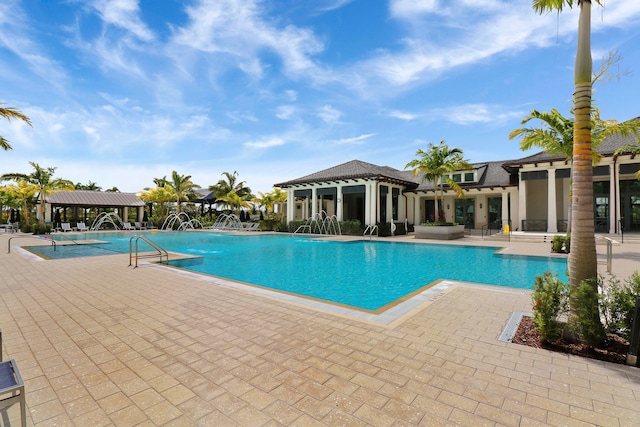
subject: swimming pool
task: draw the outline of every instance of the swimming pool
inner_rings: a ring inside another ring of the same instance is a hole
[[[198,256],[197,261],[175,261],[173,265],[188,270],[226,278],[268,288],[367,310],[378,310],[441,279],[531,289],[535,276],[549,270],[565,279],[566,260],[561,258],[508,255],[495,254],[499,247],[487,247],[358,240],[349,242],[333,241],[294,235],[258,234],[247,236],[210,232],[160,232],[145,234],[165,250]],[[105,243],[58,246],[55,252],[51,246],[35,246],[28,249],[48,258],[62,258],[99,255],[129,252],[130,232],[85,233],[72,236],[77,240],[98,240]],[[140,250],[147,250],[142,242]],[[64,239],[73,238],[65,234]]]

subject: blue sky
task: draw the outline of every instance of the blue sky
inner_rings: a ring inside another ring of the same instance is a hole
[[[270,192],[273,184],[302,176],[354,159],[403,169],[418,149],[441,140],[464,150],[466,159],[475,162],[523,157],[516,141],[508,141],[508,135],[532,109],[546,111],[554,107],[568,115],[572,93],[578,10],[536,15],[529,0],[4,0],[0,1],[0,102],[18,108],[32,119],[33,129],[18,121],[0,122],[0,134],[10,140],[14,150],[0,153],[0,172],[30,172],[29,160],[58,170],[54,176],[134,193],[153,184],[153,178],[169,176],[174,169],[203,187],[217,183],[223,171],[236,172],[255,192]],[[622,121],[640,116],[640,0],[612,0],[603,8],[594,4],[592,18],[592,50],[595,67],[608,52],[617,50],[622,57],[620,69],[631,74],[597,85],[594,97],[604,118]]]

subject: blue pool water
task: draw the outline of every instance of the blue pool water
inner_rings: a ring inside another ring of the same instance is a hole
[[[337,242],[297,236],[264,234],[241,236],[210,232],[160,232],[146,234],[150,239],[167,250],[203,257],[196,261],[179,261],[174,264],[185,269],[369,310],[377,310],[439,279],[444,279],[530,289],[536,276],[549,270],[565,279],[566,261],[560,258],[505,255],[496,254],[497,247],[485,247],[376,241]],[[100,255],[129,252],[130,232],[114,233],[85,233],[72,237],[79,240],[101,240],[109,243],[98,244],[58,246],[55,252],[51,246],[31,246],[30,250],[49,258],[61,258]],[[150,249],[140,240],[140,252]]]

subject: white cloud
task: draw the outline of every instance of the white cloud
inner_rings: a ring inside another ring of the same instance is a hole
[[[416,119],[418,116],[415,114],[394,110],[387,113],[388,116],[391,117],[407,121],[411,121]]]
[[[295,75],[304,72],[313,72],[315,65],[310,57],[325,48],[310,30],[291,25],[279,26],[271,20],[266,19],[259,0],[200,0],[193,6],[188,6],[186,10],[189,20],[185,27],[174,28],[173,43],[182,48],[175,48],[174,58],[179,62],[185,47],[207,54],[225,55],[236,63],[237,67],[255,77],[261,78],[264,66],[258,57],[262,53],[274,53],[280,57],[284,66],[285,72]]]
[[[479,103],[475,104],[467,104],[441,108],[432,109],[424,116],[429,117],[430,121],[445,121],[454,123],[460,125],[471,125],[479,123],[492,123],[516,118],[520,118],[524,116],[525,112],[521,111],[508,111],[502,106]]]
[[[364,143],[364,141],[376,135],[378,135],[374,133],[369,133],[371,134],[364,134],[356,137],[340,139],[335,142],[340,145],[347,144],[360,144]]]
[[[391,15],[395,17],[404,18],[408,18],[415,17],[416,14],[433,13],[437,12],[441,9],[440,0],[391,0],[389,6]]]
[[[151,41],[155,37],[153,33],[141,20],[139,16],[139,0],[95,0],[92,5],[99,13],[103,21],[108,24],[122,28],[133,34],[140,39],[146,41]]]
[[[256,141],[252,141],[246,142],[242,145],[252,148],[257,148],[261,149],[274,147],[284,145],[285,143],[284,139],[274,137]]]
[[[339,123],[340,119],[343,114],[338,110],[329,105],[325,105],[318,111],[317,115],[325,122],[329,124],[334,124]]]
[[[295,106],[289,105],[283,105],[278,107],[276,113],[276,117],[283,120],[290,120],[297,110]]]

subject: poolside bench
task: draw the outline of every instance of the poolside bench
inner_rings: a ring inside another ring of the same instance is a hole
[[[26,427],[26,406],[24,384],[16,364],[15,360],[8,360],[10,361],[0,362],[0,410],[4,410],[18,403],[20,404],[21,422],[21,427]]]

